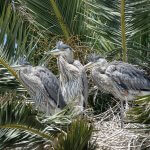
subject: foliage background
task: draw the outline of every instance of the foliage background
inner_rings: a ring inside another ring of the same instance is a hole
[[[150,71],[150,8],[149,0],[91,0],[41,0],[0,0],[0,63],[2,64],[0,67],[0,95],[3,97],[14,90],[16,94],[13,97],[18,102],[20,102],[19,98],[28,100],[29,98],[28,94],[22,85],[18,82],[16,74],[13,68],[17,63],[19,57],[26,55],[29,61],[33,66],[38,65],[44,65],[58,75],[56,59],[45,55],[45,52],[53,48],[58,40],[62,40],[73,48],[75,53],[75,58],[80,60],[83,64],[87,63],[87,54],[95,52],[106,57],[109,61],[116,60],[123,60],[138,66],[146,70],[149,75]],[[93,88],[92,80],[89,80],[90,89],[89,92],[89,107],[93,108],[96,114],[102,113],[117,103],[112,96],[100,92],[100,90],[96,96],[96,92]],[[15,106],[13,103],[9,104],[2,103],[1,108],[1,116],[7,110],[12,111]],[[142,107],[133,113],[133,117],[137,113],[139,115],[146,107],[145,103],[149,103],[149,100],[144,100]],[[10,122],[10,116],[5,115],[4,118],[4,124]],[[11,130],[11,136],[14,131],[21,136],[25,134],[24,132],[19,132],[15,130]],[[21,113],[28,115],[27,111],[28,107],[25,106],[25,110]],[[9,133],[7,129],[2,129],[0,133]],[[149,120],[149,116],[144,114],[144,120]],[[27,135],[28,140],[34,138]],[[149,110],[146,109],[146,114],[149,114]],[[23,106],[18,106],[19,111]],[[12,97],[6,97],[9,101]],[[16,139],[14,137],[13,139],[14,144]],[[95,97],[95,101],[93,101],[93,97]],[[36,128],[33,124],[32,128]],[[4,139],[8,137],[4,135]],[[72,120],[72,117],[67,120]],[[20,112],[19,115],[21,117]]]

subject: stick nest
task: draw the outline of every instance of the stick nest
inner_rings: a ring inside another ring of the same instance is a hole
[[[107,111],[106,112],[96,116],[91,116],[94,122],[95,130],[93,133],[92,139],[91,140],[92,142],[95,141],[97,145],[97,149],[95,150],[149,150],[150,148],[150,134],[148,130],[144,130],[146,126],[141,124],[127,123],[124,124],[124,128],[121,128],[121,122],[119,113],[118,109],[120,109],[120,105],[118,104],[113,108],[111,108]]]

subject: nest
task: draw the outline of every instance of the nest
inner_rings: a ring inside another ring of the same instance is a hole
[[[121,128],[121,124],[120,117],[118,109],[118,107],[120,108],[119,104],[112,108],[111,108],[106,112],[94,117],[94,124],[95,130],[93,133],[93,135],[91,141],[93,142],[95,141],[97,145],[97,150],[146,150],[150,149],[150,133],[147,132],[149,131],[144,130],[145,126],[146,125],[132,123],[128,123],[124,124],[124,128]]]

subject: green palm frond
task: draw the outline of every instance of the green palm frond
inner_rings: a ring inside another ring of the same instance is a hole
[[[140,60],[147,62],[140,58],[143,54],[143,49],[145,49],[145,53],[147,54],[149,50],[149,45],[150,44],[146,43],[145,44],[140,40],[146,37],[144,36],[149,36],[150,30],[149,19],[150,8],[149,10],[150,5],[148,1],[149,0],[144,0],[134,1],[130,0],[126,1],[122,0],[109,1],[103,0],[100,1],[96,0],[91,1],[89,0],[84,0],[87,9],[85,14],[86,16],[86,21],[85,23],[89,29],[89,31],[93,34],[89,34],[90,39],[94,39],[95,43],[95,46],[99,45],[99,52],[103,51],[107,56],[107,52],[109,49],[109,53],[113,55],[114,52],[116,51],[115,55],[116,59],[120,59],[124,58],[124,61],[127,54],[128,58],[129,62],[130,60],[130,63],[133,58],[134,52],[138,49],[139,49],[138,55]],[[149,41],[148,37],[145,38]],[[104,40],[101,40],[101,36],[102,38]],[[148,55],[145,56],[148,58]],[[124,52],[126,53],[121,53]],[[138,44],[138,48],[137,47]]]
[[[136,1],[127,0],[129,1],[119,0],[111,1],[101,0],[103,1],[95,0],[74,0],[69,1],[67,0],[62,1],[60,0],[53,1],[53,0],[34,1],[36,0],[29,1],[19,0],[20,7],[22,8],[20,12],[22,14],[27,14],[24,16],[28,16],[28,20],[38,28],[39,27],[41,32],[47,40],[52,41],[53,45],[58,39],[63,38],[69,39],[73,34],[80,41],[86,45],[90,46],[87,51],[96,51],[106,56],[110,59],[115,59],[119,60],[124,59],[124,62],[127,58],[125,57],[128,56],[128,61],[134,64],[133,58],[137,58],[136,65],[139,59],[143,65],[149,57],[149,34],[150,30],[149,21],[149,5],[148,0]],[[142,56],[147,57],[144,60]],[[144,17],[146,19],[140,19]],[[136,54],[134,57],[134,52]]]
[[[69,148],[72,147],[72,144],[76,144],[76,148],[77,147],[81,149],[85,148],[89,142],[93,129],[92,125],[89,124],[87,120],[82,119],[78,119],[72,118],[72,114],[71,113],[69,114],[67,109],[63,110],[60,112],[52,116],[45,116],[33,109],[31,105],[24,102],[24,99],[17,98],[15,95],[9,94],[2,97],[0,97],[0,133],[0,148],[4,149],[5,148],[16,148],[23,147],[27,149],[31,149],[33,148],[38,149],[46,147],[44,146],[53,147],[57,146],[59,147],[61,143],[64,143],[64,145],[61,145]],[[60,137],[65,136],[67,140],[63,141],[61,137],[59,140],[58,136]],[[67,146],[67,141],[70,141]],[[91,147],[94,145],[90,145]]]
[[[0,38],[0,45],[1,43],[0,49],[1,47],[0,51],[1,57],[10,62],[8,63],[11,64],[15,62],[20,56],[25,54],[31,50],[35,45],[34,45],[35,43],[32,36],[31,35],[31,29],[27,22],[23,21],[20,15],[14,10],[13,10],[11,5],[9,5],[5,7],[4,6],[2,14],[0,17],[0,27],[1,31]]]
[[[65,39],[69,38],[70,34],[72,35],[77,34],[81,31],[81,27],[78,25],[82,22],[81,20],[82,18],[78,12],[81,12],[81,0],[75,0],[77,1],[72,0],[68,1],[69,0],[60,1],[62,0],[55,0],[57,1],[51,0],[47,0],[39,1],[41,0],[36,0],[28,1],[30,0],[25,1],[23,0],[19,0],[19,2],[25,11],[29,13],[29,14],[33,20],[28,20],[32,22],[33,22],[45,32],[45,31],[51,35],[55,36],[56,35],[64,35]]]
[[[34,110],[32,108],[30,104],[27,104],[20,100],[20,102],[15,100],[10,100],[13,98],[11,97],[7,97],[3,100],[1,97],[0,117],[0,147],[2,148],[11,147],[23,144],[24,145],[25,140],[27,148],[29,143],[30,144],[33,145],[36,140],[36,144],[39,143],[43,143],[49,141],[50,141],[53,139],[53,135],[52,135],[46,130],[45,130],[47,126],[41,123],[39,119],[38,120],[37,112]]]
[[[135,99],[134,105],[135,103],[135,106],[129,110],[127,116],[129,121],[132,122],[146,124],[150,124],[150,96],[143,96],[145,97],[141,97],[136,100]]]
[[[89,125],[89,124],[86,120],[82,119],[78,119],[76,120],[72,123],[72,124],[70,128],[68,128],[67,133],[67,134],[62,133],[62,134],[59,135],[58,140],[55,144],[55,150],[78,150],[76,149],[81,150],[85,150],[90,148],[88,148],[89,140],[90,140],[93,129],[92,125]]]
[[[7,96],[0,98],[1,101],[0,106],[0,135],[0,147],[2,148],[15,147],[24,146],[29,149],[32,149],[30,148],[36,146],[47,145],[51,146],[52,144],[51,140],[52,141],[54,140],[58,133],[61,133],[61,131],[65,132],[61,126],[64,123],[60,120],[58,118],[56,114],[55,116],[50,116],[52,117],[51,122],[47,123],[45,122],[46,118],[46,116],[38,114],[36,110],[33,109],[31,105],[26,103],[21,99],[16,99],[12,94]],[[71,121],[67,123],[69,125]],[[59,120],[59,124],[58,121],[58,119]],[[57,124],[58,126],[55,125]]]
[[[31,27],[26,21],[22,20],[21,16],[13,9],[11,4],[8,4],[3,6],[1,10],[2,10],[0,17],[0,33],[1,31],[0,38],[0,83],[0,87],[3,91],[9,89],[20,88],[20,84],[15,80],[18,79],[16,71],[10,66],[15,65],[18,59],[18,58],[24,55],[25,55],[30,58],[35,53],[36,47],[39,37],[39,36],[34,37],[32,34],[33,34],[32,28]],[[5,87],[7,86],[8,88]]]
[[[24,90],[21,86],[19,82],[18,82],[14,76],[11,76],[13,75],[9,72],[8,71],[7,69],[0,65],[0,89],[1,93],[4,92],[6,92],[6,90],[18,89],[16,90],[21,91],[23,90],[24,92]]]

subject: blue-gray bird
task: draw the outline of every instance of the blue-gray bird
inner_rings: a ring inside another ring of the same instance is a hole
[[[79,106],[79,108],[82,112],[83,110],[83,106],[86,106],[87,104],[88,92],[88,84],[87,77],[82,64],[77,60],[74,60],[73,51],[71,47],[65,44],[61,41],[59,41],[56,45],[56,46],[52,51],[48,52],[53,55],[57,56],[58,60],[58,67],[60,71],[60,76],[61,88],[64,99],[66,102],[67,103],[74,102],[76,106]]]
[[[120,61],[107,62],[107,60],[98,56],[93,54],[93,55],[90,56],[90,62],[86,65],[84,66],[85,70],[91,70],[92,79],[99,89],[105,92],[107,92],[113,94],[114,96],[115,97],[121,100],[121,104],[122,110],[123,112],[123,101],[126,101],[126,109],[128,106],[128,101],[133,100],[138,96],[141,96],[150,95],[150,78],[141,70],[130,64]]]
[[[21,66],[18,73],[19,74],[19,78],[29,93],[32,99],[34,100],[35,104],[38,108],[38,110],[39,110],[47,114],[47,115],[51,115],[58,111],[66,106],[66,104],[62,95],[61,89],[60,88],[59,81],[56,77],[51,71],[44,67],[40,66],[32,67],[26,60],[26,58],[20,58],[20,60],[18,62]]]

